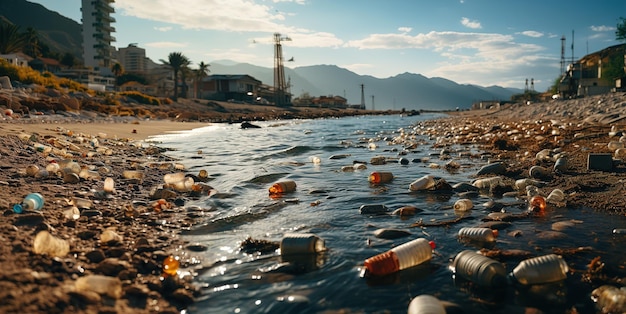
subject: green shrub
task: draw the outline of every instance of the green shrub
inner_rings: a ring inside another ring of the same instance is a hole
[[[154,97],[147,95],[141,93],[136,91],[130,91],[126,92],[122,92],[119,94],[130,98],[142,104],[153,105],[157,106],[161,104],[160,100]]]

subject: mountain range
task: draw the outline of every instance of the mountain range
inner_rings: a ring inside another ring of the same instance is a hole
[[[464,109],[468,108],[476,101],[496,100],[507,101],[515,94],[524,92],[522,90],[493,86],[485,87],[474,85],[459,84],[448,79],[435,77],[429,78],[419,74],[404,73],[388,78],[378,78],[367,75],[360,75],[335,65],[315,65],[291,68],[285,67],[285,76],[289,81],[294,98],[306,93],[312,96],[341,96],[347,99],[349,104],[360,104],[363,100],[367,108],[379,110],[392,109],[425,109],[448,110],[457,108]],[[78,58],[82,56],[81,24],[48,9],[41,5],[24,0],[12,0],[8,1],[0,1],[0,19],[18,25],[22,31],[29,27],[34,28],[49,47],[61,53],[70,52]],[[210,74],[247,74],[269,85],[273,84],[273,69],[225,60],[210,62]]]

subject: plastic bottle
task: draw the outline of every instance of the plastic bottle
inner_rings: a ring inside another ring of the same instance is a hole
[[[273,184],[269,189],[269,193],[270,195],[277,194],[287,193],[295,191],[296,187],[296,185],[295,181],[291,180],[286,180],[288,181],[281,181]]]
[[[21,213],[25,210],[31,210],[38,211],[42,209],[44,202],[44,198],[41,194],[37,193],[29,193],[24,199],[21,204],[15,204],[13,207],[13,211],[16,213]]]
[[[455,211],[468,211],[472,209],[473,207],[473,202],[469,199],[464,198],[458,200],[454,203],[453,207]]]
[[[115,183],[113,178],[109,177],[107,177],[104,181],[103,190],[108,193],[112,193],[115,189]]]
[[[615,151],[613,150],[616,150],[622,148],[624,148],[624,143],[619,141],[612,141],[607,144],[608,149]]]
[[[542,182],[537,180],[526,178],[522,179],[519,179],[515,181],[515,187],[520,191],[526,191],[526,187],[528,186],[532,186],[539,187],[544,184]]]
[[[177,272],[180,266],[179,258],[180,257],[171,255],[164,259],[163,264],[163,272],[168,275],[176,275]]]
[[[457,235],[460,239],[464,239],[476,241],[488,242],[492,242],[496,241],[496,237],[498,236],[498,230],[488,228],[478,227],[464,227],[459,230]]]
[[[430,242],[423,238],[418,238],[395,247],[388,251],[366,259],[364,263],[365,276],[369,275],[380,276],[389,274],[414,266],[418,265],[432,258],[432,251],[436,245],[431,240]]]
[[[429,295],[421,295],[412,299],[409,305],[407,314],[446,314],[446,310],[440,301],[436,297]]]
[[[510,275],[511,278],[522,285],[529,285],[547,283],[559,281],[566,278],[569,269],[567,263],[563,260],[561,256],[554,254],[549,254],[547,255],[541,256],[524,260],[519,263],[513,270]]]
[[[593,290],[591,294],[591,298],[596,304],[596,308],[602,313],[626,313],[626,287],[618,288],[614,286],[608,285],[603,285]]]
[[[480,286],[487,287],[496,287],[506,284],[506,268],[499,262],[470,250],[464,250],[456,255],[449,268],[455,276],[459,276]]]
[[[371,183],[376,184],[387,183],[393,180],[393,174],[390,172],[380,172],[376,171],[374,172],[373,172],[369,175],[368,180]]]
[[[325,250],[325,242],[315,234],[307,233],[288,233],[282,238],[280,245],[281,255],[288,255],[311,254],[318,253]]]
[[[480,189],[490,189],[494,187],[498,186],[502,184],[502,178],[498,176],[495,177],[485,178],[475,180],[472,184],[476,187]]]
[[[68,254],[70,249],[69,244],[66,240],[51,235],[48,231],[44,230],[38,233],[35,237],[33,244],[33,252],[37,254],[46,254],[52,257],[63,257]]]
[[[75,283],[75,289],[78,291],[88,291],[95,292],[101,295],[107,295],[115,299],[119,299],[123,294],[122,283],[119,278],[115,277],[106,276],[100,275],[88,275],[83,277],[78,278]]]
[[[544,197],[540,195],[535,195],[530,199],[529,204],[528,211],[538,213],[543,213],[545,210],[547,206],[546,201]]]
[[[409,186],[409,190],[414,191],[425,190],[429,190],[435,187],[435,181],[433,176],[429,175],[426,175],[412,182]]]
[[[176,172],[178,173],[165,174],[163,178],[165,183],[170,184],[174,184],[185,179],[185,173],[181,172]],[[135,177],[130,177],[127,179],[133,178]]]

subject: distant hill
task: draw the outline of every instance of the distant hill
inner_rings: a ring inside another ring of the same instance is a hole
[[[484,87],[472,85],[459,84],[444,78],[427,78],[420,74],[406,73],[383,79],[367,75],[360,75],[335,65],[315,65],[292,68],[285,67],[285,75],[289,80],[294,98],[308,92],[310,96],[335,95],[347,98],[350,104],[361,104],[361,84],[363,84],[366,108],[372,109],[372,102],[376,110],[393,109],[441,109],[469,108],[473,102],[484,100],[510,100],[511,95],[524,92],[518,89],[510,89],[497,86]],[[82,46],[81,24],[48,9],[41,5],[24,0],[0,0],[0,18],[15,24],[23,31],[28,27],[33,27],[51,49],[60,53],[70,52],[78,58],[82,57]],[[210,63],[211,74],[247,74],[269,85],[273,85],[273,69],[225,60],[218,60]]]
[[[487,100],[510,100],[512,95],[524,92],[519,89],[512,89],[496,86],[484,87],[473,85],[459,84],[443,78],[428,78],[419,74],[405,73],[392,77],[381,79],[366,75],[360,75],[334,65],[316,65],[292,68],[285,68],[285,76],[289,78],[292,86],[291,90],[295,98],[305,92],[313,96],[328,95],[335,95],[346,97],[349,103],[356,104],[361,103],[361,84],[364,85],[365,104],[368,109],[372,109],[372,94],[375,109],[429,109],[448,110],[458,108],[465,109],[471,107],[473,102]],[[231,61],[219,60],[211,63],[210,69],[212,74],[248,74],[267,84],[273,84],[273,69],[261,67],[243,63],[235,63]]]
[[[73,20],[63,16],[56,12],[49,10],[42,5],[23,0],[2,0],[0,3],[0,19],[14,24],[20,27],[20,31],[23,32],[29,27],[35,29],[44,43],[49,46],[52,50],[61,54],[68,52],[72,54],[78,58],[82,58],[82,25]]]

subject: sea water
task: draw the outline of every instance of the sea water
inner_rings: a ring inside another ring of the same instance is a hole
[[[483,290],[453,277],[448,268],[452,257],[466,249],[481,249],[458,241],[456,234],[461,227],[476,227],[489,212],[484,205],[492,196],[482,194],[472,199],[475,206],[470,212],[456,213],[452,207],[460,197],[456,194],[409,190],[410,183],[428,174],[452,184],[471,181],[474,173],[487,163],[485,159],[465,157],[480,152],[478,146],[468,145],[448,147],[451,157],[462,165],[458,171],[449,172],[443,167],[448,160],[439,159],[441,149],[434,146],[436,139],[419,133],[419,121],[441,117],[435,113],[415,116],[384,115],[321,119],[254,122],[262,128],[242,129],[236,124],[213,124],[195,130],[160,136],[151,139],[160,146],[172,149],[168,154],[180,160],[191,174],[205,169],[212,180],[208,183],[220,193],[185,203],[185,207],[202,207],[205,218],[203,222],[181,233],[184,240],[208,247],[203,253],[181,250],[178,254],[197,257],[189,268],[195,276],[194,283],[202,289],[196,303],[187,311],[196,313],[405,313],[412,298],[426,293],[459,305],[469,313],[507,313],[531,307],[554,313],[565,312],[573,307],[585,311],[595,311],[589,294],[596,287],[581,280],[587,265],[594,257],[600,256],[610,274],[624,277],[624,234],[611,234],[614,228],[626,228],[626,219],[621,216],[600,214],[584,208],[555,208],[543,217],[513,221],[499,236],[492,249],[528,251],[535,256],[551,253],[556,248],[572,249],[573,253],[563,256],[573,270],[566,281],[558,284],[522,289],[513,285],[498,290]],[[293,233],[314,233],[325,241],[327,251],[311,260],[309,266],[295,270],[284,266],[279,253],[247,254],[239,250],[241,242],[248,238],[279,243],[284,234]],[[437,246],[430,262],[380,278],[364,278],[359,276],[364,260],[418,237],[434,241]],[[391,215],[361,215],[358,208],[368,204],[382,204],[392,210],[407,205],[414,206],[422,211],[406,219]],[[268,188],[278,180],[294,180],[297,184],[296,191],[277,199],[269,197]],[[412,233],[408,237],[391,240],[375,238],[374,231],[379,228],[403,229]],[[393,181],[380,185],[369,185],[368,176],[373,171],[393,172]],[[416,221],[431,222],[458,219],[460,214],[469,216],[446,227],[410,227]],[[404,132],[415,134],[413,141],[421,144],[409,149],[390,141]],[[341,169],[356,161],[367,162],[367,169],[346,172]],[[552,222],[570,221],[569,228],[559,233],[551,230]],[[527,210],[525,204],[505,206],[506,212],[521,213]],[[502,260],[509,272],[525,257]],[[384,156],[390,159],[385,165],[373,165],[368,162],[375,156]],[[520,203],[520,199],[504,198],[496,201],[512,204]],[[411,161],[407,166],[393,161],[401,156]]]

